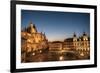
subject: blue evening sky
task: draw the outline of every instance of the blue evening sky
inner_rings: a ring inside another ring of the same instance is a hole
[[[72,37],[74,32],[76,33],[78,37],[82,35],[84,31],[85,32],[89,35],[90,35],[90,14],[88,13],[83,13],[67,12],[63,12],[47,11],[42,11],[26,10],[21,10],[21,27],[23,28],[29,25],[30,22],[34,22],[32,23],[35,24],[36,28],[37,28],[38,32],[45,32],[46,36],[47,37],[49,41],[59,40],[61,41],[62,39],[62,41],[67,38]]]

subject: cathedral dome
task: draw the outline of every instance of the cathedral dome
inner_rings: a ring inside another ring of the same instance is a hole
[[[31,33],[37,33],[37,28],[36,30],[35,23],[34,25],[31,21],[29,24],[28,31]]]

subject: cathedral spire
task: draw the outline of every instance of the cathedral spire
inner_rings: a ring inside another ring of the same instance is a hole
[[[87,35],[86,32],[83,32],[83,36],[86,36]]]
[[[76,37],[76,33],[74,31],[73,37]]]
[[[44,39],[46,39],[46,36],[44,31]]]

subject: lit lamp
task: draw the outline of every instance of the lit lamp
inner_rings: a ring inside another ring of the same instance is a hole
[[[79,55],[84,56],[83,52]]]
[[[34,51],[32,55],[34,56],[35,55]]]
[[[64,58],[65,57],[61,56],[59,58],[60,61],[64,60]]]
[[[43,51],[40,50],[39,52],[41,53]]]

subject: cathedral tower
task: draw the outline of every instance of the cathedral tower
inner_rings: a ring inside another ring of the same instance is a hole
[[[34,25],[31,21],[29,24],[28,31],[31,33],[37,33],[37,28],[36,30],[35,23]]]

